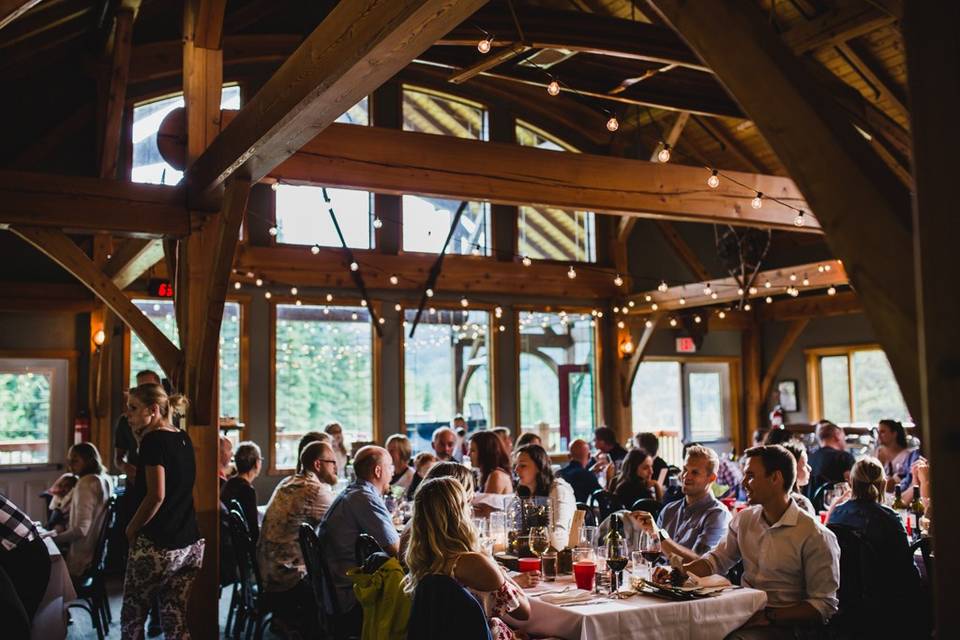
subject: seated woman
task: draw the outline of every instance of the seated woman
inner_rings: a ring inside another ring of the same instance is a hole
[[[530,431],[522,433],[517,439],[514,451],[518,451],[522,447],[531,444],[539,445],[542,446],[542,441],[540,437],[537,433]]]
[[[451,461],[445,461],[432,464],[423,481],[443,477],[451,477],[457,480],[463,488],[468,504],[472,503],[475,493],[474,474],[465,465]],[[413,517],[406,524],[400,536],[398,557],[403,561],[408,544],[413,523]],[[414,510],[417,504],[414,500]]]
[[[534,498],[545,498],[550,507],[552,529],[551,544],[556,550],[561,550],[568,546],[569,534],[576,508],[576,498],[572,488],[564,479],[554,476],[549,456],[540,445],[531,444],[521,447],[517,452],[515,469],[518,480],[518,494],[520,487],[525,487]]]
[[[469,445],[469,455],[472,466],[479,471],[479,493],[496,494],[508,494],[513,492],[512,479],[510,475],[510,466],[509,457],[497,435],[490,431],[478,431],[471,437]]]
[[[412,446],[408,437],[402,434],[393,434],[386,441],[385,446],[391,457],[394,467],[394,475],[391,481],[391,487],[400,487],[405,490],[408,489],[416,473],[410,462],[412,451]]]
[[[338,473],[340,477],[346,477],[346,467],[349,460],[348,450],[344,438],[342,425],[338,422],[333,421],[324,426],[324,430],[332,439],[331,443],[336,461]]]
[[[414,459],[414,474],[404,496],[406,500],[412,501],[419,485],[428,474],[434,465],[438,464],[438,459],[433,452],[424,451],[419,453]]]
[[[65,530],[55,533],[55,540],[58,545],[66,547],[65,560],[72,579],[78,580],[89,567],[93,560],[101,532],[106,511],[106,503],[110,496],[112,488],[109,479],[104,473],[101,457],[95,446],[89,443],[80,443],[71,447],[68,453],[68,467],[78,478],[69,501],[69,515]]]
[[[636,500],[651,498],[661,502],[663,495],[663,487],[653,479],[653,458],[643,449],[636,448],[629,451],[622,464],[619,472],[612,482],[612,492],[621,506],[625,509],[631,509]]]
[[[806,511],[812,515],[816,515],[815,510],[811,502],[803,493],[803,489],[809,483],[810,479],[811,468],[808,461],[808,455],[805,446],[798,440],[793,439],[780,444],[794,455],[797,465],[797,471],[796,480],[790,496],[797,506]]]
[[[257,508],[257,495],[253,483],[261,471],[262,463],[261,451],[258,445],[253,442],[247,441],[239,444],[233,455],[237,473],[226,482],[221,491],[221,502],[229,507],[231,501],[236,500],[240,503],[253,543],[259,539],[259,520]]]
[[[531,605],[519,585],[508,578],[505,572],[490,558],[480,552],[478,534],[472,523],[469,501],[461,483],[453,478],[427,478],[416,493],[410,539],[405,555],[405,562],[409,569],[404,585],[405,591],[412,596],[419,582],[428,575],[439,574],[449,576],[472,593],[481,604],[488,619],[492,637],[496,640],[512,640],[516,635],[501,618],[506,614],[521,620],[529,618]]]

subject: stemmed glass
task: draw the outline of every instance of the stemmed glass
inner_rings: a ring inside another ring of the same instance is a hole
[[[652,577],[654,568],[661,557],[661,546],[659,537],[646,531],[642,531],[639,538],[638,545],[638,549],[644,559],[650,566],[650,571],[649,575]]]
[[[548,528],[544,526],[535,526],[530,528],[529,533],[528,545],[531,552],[539,558],[550,549],[550,538]]]
[[[611,587],[610,591],[611,597],[616,598],[619,590],[620,578],[628,562],[628,548],[625,539],[618,542],[611,542],[607,547],[608,558],[605,561],[611,572]]]

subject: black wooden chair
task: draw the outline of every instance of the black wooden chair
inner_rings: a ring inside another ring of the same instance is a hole
[[[454,636],[460,640],[491,640],[491,634],[483,608],[473,595],[449,576],[439,574],[427,575],[418,582],[414,595],[408,627],[407,640],[446,640]]]
[[[816,513],[825,510],[824,500],[826,492],[833,487],[833,483],[828,482],[818,486],[813,492],[810,499]]]
[[[597,526],[598,524],[597,514],[593,508],[582,502],[577,502],[575,507],[579,510],[585,512],[584,525],[591,526]]]
[[[333,580],[325,562],[323,544],[314,527],[307,523],[301,523],[299,533],[299,541],[307,572],[307,576],[313,592],[318,614],[316,622],[319,626],[320,637],[338,640],[353,640],[357,637],[349,633],[345,628],[347,619],[340,608]]]
[[[634,502],[632,506],[630,507],[631,511],[645,511],[650,513],[655,520],[657,519],[662,508],[662,504],[657,500],[650,498],[641,498]]]
[[[242,512],[232,509],[227,515],[232,545],[238,567],[240,587],[240,602],[236,609],[232,632],[234,640],[238,640],[244,631],[248,640],[252,633],[256,640],[262,640],[266,627],[271,624],[273,611],[268,597],[263,590],[262,581],[256,559],[255,547],[252,541]]]
[[[229,510],[244,511],[236,499],[230,501],[227,513],[221,512],[220,528],[221,532],[220,565],[220,586],[221,592],[224,587],[230,587],[231,595],[227,618],[224,632],[227,637],[231,637],[231,632],[241,601],[241,586],[238,562],[233,547],[229,514]]]
[[[612,513],[617,510],[619,506],[615,496],[611,493],[602,489],[597,489],[588,497],[587,506],[594,510],[598,522],[604,521]]]
[[[114,525],[116,514],[116,497],[111,496],[106,503],[105,512],[92,563],[76,584],[77,599],[68,603],[68,608],[81,608],[88,613],[99,640],[103,640],[109,631],[109,626],[112,621],[112,614],[106,590],[104,575],[108,552],[108,546],[109,532]]]
[[[355,546],[355,557],[357,566],[363,566],[368,558],[375,553],[382,552],[383,549],[374,537],[365,533],[361,533],[358,537]]]

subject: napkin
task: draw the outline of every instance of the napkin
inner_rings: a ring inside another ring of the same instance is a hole
[[[728,587],[733,585],[730,581],[724,577],[716,574],[714,574],[704,577],[699,577],[690,573],[688,583],[698,588]]]
[[[581,589],[576,589],[561,593],[547,593],[539,597],[544,602],[556,605],[565,605],[588,602],[594,599],[594,594],[589,591]]]

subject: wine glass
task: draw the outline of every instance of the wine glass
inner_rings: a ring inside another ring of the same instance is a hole
[[[530,528],[529,533],[528,545],[531,552],[539,558],[550,549],[550,537],[547,527],[543,526],[535,526]]]
[[[642,531],[639,538],[638,545],[638,549],[644,559],[649,565],[650,569],[649,574],[652,578],[654,568],[661,557],[661,546],[659,537],[646,531]]]
[[[620,580],[622,573],[626,566],[629,558],[627,544],[625,540],[611,541],[607,546],[607,556],[606,563],[611,573],[611,596],[616,598],[619,590]]]

